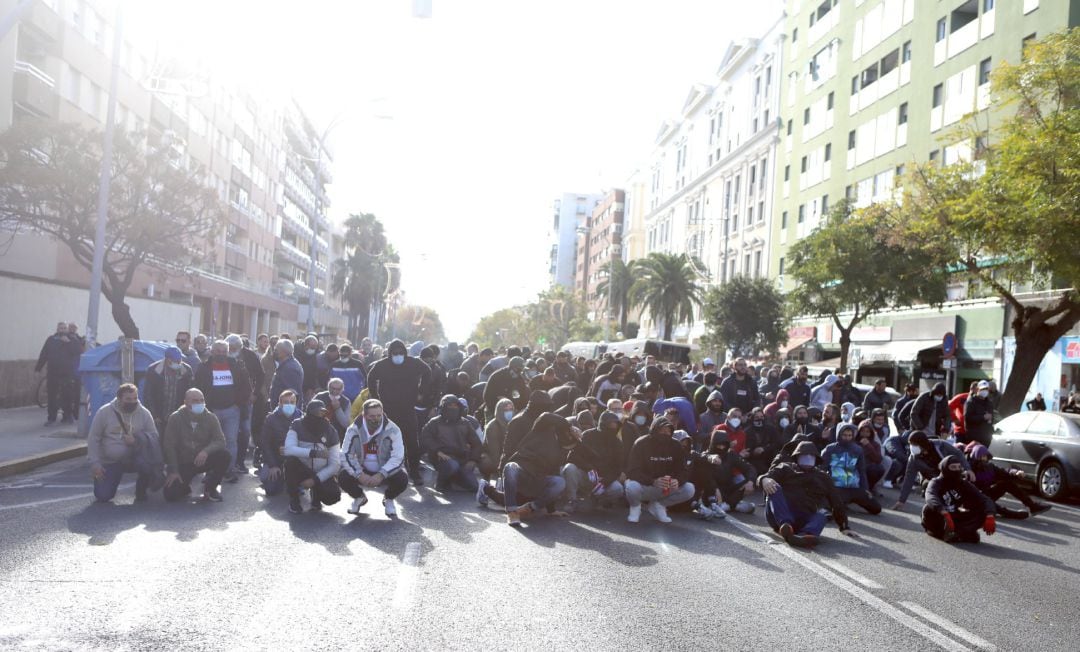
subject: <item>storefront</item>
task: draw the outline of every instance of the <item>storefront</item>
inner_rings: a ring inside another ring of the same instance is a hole
[[[1036,393],[1041,393],[1047,405],[1047,410],[1061,410],[1071,393],[1080,389],[1080,336],[1061,337],[1045,355],[1034,380],[1025,395],[1024,403],[1034,397]],[[1006,337],[1004,341],[1003,356],[1004,360],[1003,375],[1006,380],[1012,368],[1016,350],[1015,337]],[[1022,409],[1026,410],[1026,404]]]

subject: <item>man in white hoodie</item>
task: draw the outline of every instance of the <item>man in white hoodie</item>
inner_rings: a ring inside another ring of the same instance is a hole
[[[312,400],[307,405],[304,416],[293,421],[287,434],[284,447],[286,488],[290,498],[290,513],[301,513],[300,490],[305,488],[310,490],[310,511],[321,511],[323,505],[332,505],[340,500],[341,492],[336,480],[340,465],[340,445],[337,432],[327,419],[327,408],[320,400]]]
[[[348,513],[357,515],[361,507],[368,502],[364,489],[383,487],[384,491],[383,503],[386,515],[390,517],[396,516],[394,499],[407,489],[408,477],[404,470],[405,453],[402,434],[397,425],[385,416],[383,405],[378,399],[370,399],[364,402],[361,414],[346,431],[343,449],[343,464],[337,479],[341,488],[354,499]]]

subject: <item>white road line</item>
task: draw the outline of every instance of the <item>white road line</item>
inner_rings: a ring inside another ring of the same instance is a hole
[[[412,600],[412,596],[418,573],[418,564],[421,552],[421,544],[417,542],[411,542],[406,545],[399,572],[392,605],[395,610],[403,610],[409,607]]]
[[[833,560],[826,558],[817,558],[816,561],[827,566],[869,589],[876,590],[880,590],[884,588],[882,585]]]
[[[955,636],[964,640],[974,645],[980,650],[990,652],[997,651],[996,646],[954,623],[919,605],[914,603],[901,601],[900,604],[910,611],[947,631]]]
[[[0,506],[0,512],[23,508],[29,508],[66,501],[89,498],[93,497],[93,492],[87,492],[68,496],[12,505],[6,505]],[[134,483],[127,483],[119,486],[118,489],[125,489],[134,486]],[[76,485],[83,488],[86,485]]]
[[[891,619],[949,652],[971,652],[971,649],[948,637],[936,630],[909,616],[891,604],[818,564],[787,546],[771,546],[772,549],[836,586]],[[734,519],[726,520],[741,531],[752,536],[753,528]]]

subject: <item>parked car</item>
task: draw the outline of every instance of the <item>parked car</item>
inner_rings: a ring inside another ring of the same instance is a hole
[[[1008,416],[996,425],[990,448],[995,463],[1005,468],[1017,468],[1023,471],[1026,479],[1034,483],[1040,494],[1049,499],[1061,499],[1080,490],[1080,415],[1059,412],[1027,411]]]

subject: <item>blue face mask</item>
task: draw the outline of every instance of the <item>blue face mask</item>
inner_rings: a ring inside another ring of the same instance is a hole
[[[504,411],[503,416],[504,418],[507,422],[511,420],[514,416],[515,412],[511,410],[509,411]]]
[[[205,410],[205,403],[193,403],[191,406],[191,411],[195,414],[202,414]]]
[[[392,355],[391,358],[392,364],[399,365],[403,364],[405,357],[404,355]]]
[[[291,416],[295,413],[296,405],[294,404],[282,404],[281,407],[282,411],[285,416]]]

